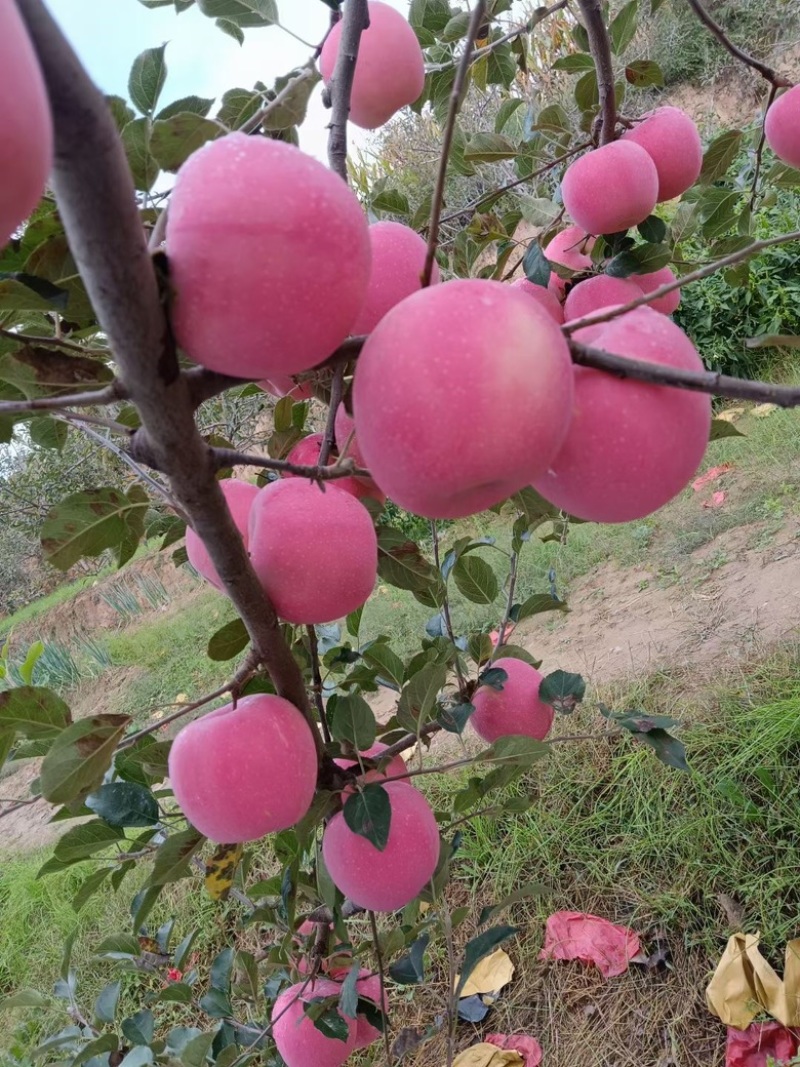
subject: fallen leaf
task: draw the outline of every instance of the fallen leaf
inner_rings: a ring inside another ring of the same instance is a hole
[[[707,1007],[727,1025],[744,1031],[763,1010],[785,1026],[792,1027],[800,1026],[800,939],[789,942],[786,948],[784,981],[780,978],[758,950],[759,934],[736,933],[730,938],[719,964],[706,991]]]
[[[508,954],[503,949],[496,949],[477,964],[469,976],[461,992],[461,999],[476,994],[483,994],[496,993],[511,981],[515,968]],[[454,987],[458,986],[460,976],[456,976]]]
[[[751,411],[751,414],[759,418],[763,418],[768,416],[773,412],[777,410],[777,405],[770,403],[766,403],[755,406]]]
[[[733,464],[727,463],[718,466],[712,467],[692,483],[692,489],[696,492],[700,491],[707,485],[734,469]]]
[[[727,496],[726,492],[722,491],[717,491],[707,500],[702,503],[702,508],[717,509],[723,506],[726,500]]]
[[[518,1052],[522,1058],[523,1067],[538,1067],[542,1060],[543,1054],[541,1047],[535,1038],[525,1035],[513,1035],[491,1034],[486,1037],[486,1043],[495,1045],[499,1048]]]
[[[544,947],[540,954],[540,959],[579,960],[588,963],[594,963],[606,978],[620,975],[627,970],[630,960],[640,952],[639,938],[632,930],[612,923],[600,917],[574,912],[563,911],[552,914],[547,921]]]
[[[727,1032],[726,1055],[726,1067],[767,1067],[768,1057],[780,1064],[787,1063],[797,1055],[799,1046],[798,1038],[777,1022],[751,1024],[745,1031],[729,1027]]]
[[[735,422],[745,413],[746,409],[743,407],[731,407],[720,413],[715,416],[718,419],[729,422]]]
[[[524,1067],[524,1060],[519,1053],[509,1050],[502,1050],[493,1044],[481,1042],[459,1053],[453,1062],[453,1067]]]

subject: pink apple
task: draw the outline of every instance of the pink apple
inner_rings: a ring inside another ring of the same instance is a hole
[[[670,267],[664,267],[659,270],[646,274],[631,275],[632,279],[645,295],[664,285],[676,281],[676,276]],[[666,295],[651,301],[647,306],[666,315],[671,315],[677,310],[681,301],[680,289],[676,289]]]
[[[800,85],[796,85],[778,96],[767,112],[764,124],[764,131],[767,143],[771,149],[783,162],[796,169],[800,169]]]
[[[695,183],[702,169],[703,149],[697,127],[688,114],[676,107],[667,106],[658,108],[644,116],[643,120],[624,133],[622,138],[623,142],[637,144],[651,156],[657,170],[659,183],[657,198],[659,202],[669,200],[680,195]]]
[[[400,507],[428,518],[455,518],[473,514],[507,498],[545,470],[566,436],[572,403],[572,369],[568,348],[554,319],[524,293],[500,282],[472,279],[450,281],[409,296],[387,314],[367,340],[356,367],[353,400],[358,446],[375,481]]]
[[[301,478],[274,481],[261,489],[252,506],[250,517],[250,555],[257,575],[281,618],[296,625],[330,622],[342,618],[364,604],[373,590],[377,574],[377,538],[369,513],[353,496],[329,483],[322,486]]]
[[[568,166],[561,183],[562,200],[567,211],[578,226],[592,234],[609,234],[623,231],[643,221],[650,215],[657,201],[659,186],[659,178],[655,164],[646,150],[630,140],[619,140],[607,144],[580,157]]]
[[[469,721],[473,728],[484,741],[491,743],[503,736],[521,735],[543,740],[549,732],[554,718],[553,708],[539,700],[539,690],[543,677],[535,668],[521,660],[506,657],[494,662],[496,667],[505,671],[507,675],[501,691],[487,685],[479,686],[472,699],[475,710]]]
[[[285,990],[276,1000],[272,1012],[272,1035],[281,1056],[287,1067],[341,1067],[356,1047],[358,1021],[339,1014],[347,1026],[347,1039],[343,1041],[327,1036],[315,1026],[313,1021],[306,1013],[307,1006],[317,999],[339,996],[342,987],[338,984],[327,979],[317,978],[313,983],[299,982]]]
[[[425,78],[424,59],[416,34],[402,14],[388,4],[372,0],[368,4],[369,28],[362,31],[351,96],[350,121],[363,128],[374,129],[383,125],[403,106],[414,103],[423,91]],[[334,27],[324,44],[320,58],[320,70],[326,86],[333,78],[343,28],[340,21]]]
[[[633,278],[629,279],[616,278],[603,274],[599,274],[587,279],[572,287],[564,302],[564,317],[566,322],[580,319],[604,308],[627,303],[642,296],[642,290]]]
[[[169,776],[178,805],[195,828],[214,841],[229,844],[250,841],[294,825],[308,811],[316,789],[317,757],[312,730],[298,709],[280,696],[260,694],[241,698],[235,707],[230,704],[206,714],[183,727],[174,739],[169,756]]]
[[[427,244],[417,232],[402,224],[390,221],[383,221],[372,224],[369,229],[372,253],[372,263],[370,279],[364,304],[352,331],[356,335],[370,333],[387,312],[403,299],[421,288],[421,278],[427,254]],[[431,281],[437,283],[440,277],[439,269],[434,259]]]
[[[334,429],[337,448],[341,456],[352,459],[357,467],[364,468],[365,463],[355,435],[355,426],[353,418],[347,413],[343,403],[337,410]],[[377,500],[383,504],[386,500],[386,495],[379,487],[372,478],[357,477],[351,480],[354,484],[352,490],[349,486],[347,491],[352,491],[354,495],[360,498],[370,497]]]
[[[258,486],[238,479],[222,479],[219,484],[233,519],[243,539],[246,549],[248,546],[248,527],[250,508],[259,491]],[[191,527],[186,528],[186,546],[189,563],[208,581],[220,590],[224,588],[203,542]]]
[[[260,388],[274,396],[281,398],[287,395],[291,396],[293,400],[297,402],[313,398],[314,394],[313,383],[309,380],[297,384],[290,376],[275,376],[270,380],[263,380],[257,383]]]
[[[526,278],[520,278],[511,283],[512,288],[517,288],[524,292],[537,302],[558,324],[562,324],[564,320],[564,312],[557,296],[551,289],[532,283]]]
[[[663,506],[688,484],[701,462],[708,440],[711,418],[710,397],[697,392],[648,384],[576,365],[575,370],[575,402],[572,422],[565,444],[544,475],[534,480],[533,487],[552,503],[577,517],[596,522],[624,522],[645,517]],[[640,307],[591,330],[591,345],[612,353],[644,361],[701,372],[704,364],[690,340],[672,320],[649,307]]]
[[[367,221],[357,198],[337,174],[290,144],[264,137],[232,133],[200,148],[181,167],[171,196],[166,238],[175,298],[172,320],[180,347],[192,360],[210,369],[245,378],[264,379],[303,372],[327,358],[349,334],[365,297],[370,267],[370,248]]]
[[[375,769],[369,771],[361,778],[365,781],[374,781],[382,778],[399,776],[407,773],[407,766],[402,756],[398,754],[392,757],[382,771]],[[388,746],[377,740],[371,747],[360,754],[364,757],[370,759],[378,759]],[[338,758],[333,761],[339,767],[344,770],[359,766],[359,761],[347,758]]]

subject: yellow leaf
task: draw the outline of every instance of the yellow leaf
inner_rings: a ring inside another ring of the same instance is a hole
[[[721,412],[717,415],[715,417],[723,421],[734,423],[736,421],[744,414],[746,409],[743,407],[731,407]]]
[[[756,406],[752,409],[751,414],[757,417],[762,418],[769,416],[773,411],[777,410],[777,405],[770,403],[765,403]]]
[[[504,1050],[488,1043],[480,1043],[470,1047],[459,1054],[453,1062],[453,1067],[523,1067],[524,1062],[520,1054],[512,1050]]]
[[[206,864],[205,887],[210,897],[215,900],[222,900],[226,899],[233,884],[237,868],[241,858],[243,850],[243,844],[223,844],[216,849],[210,861]]]
[[[510,958],[504,950],[498,949],[480,961],[470,975],[460,995],[462,998],[477,994],[496,993],[511,981],[515,968]],[[456,976],[455,985],[458,986],[459,976]]]

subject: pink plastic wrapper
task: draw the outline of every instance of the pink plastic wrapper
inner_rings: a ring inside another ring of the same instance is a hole
[[[640,942],[638,936],[629,929],[612,923],[600,917],[574,912],[563,911],[552,914],[547,921],[544,947],[539,959],[576,960],[595,964],[606,978],[622,975],[627,969],[631,958],[640,954]]]
[[[530,1036],[522,1035],[513,1035],[491,1034],[484,1038],[486,1042],[495,1045],[499,1048],[518,1052],[522,1056],[524,1067],[538,1067],[542,1060],[543,1053],[538,1041]]]
[[[733,464],[727,463],[722,465],[713,467],[692,482],[692,489],[696,492],[700,491],[708,485],[733,469]]]
[[[729,1027],[727,1033],[726,1058],[726,1067],[767,1067],[767,1058],[770,1057],[779,1064],[789,1062],[798,1052],[799,1043],[797,1035],[776,1022],[753,1024],[743,1031]]]

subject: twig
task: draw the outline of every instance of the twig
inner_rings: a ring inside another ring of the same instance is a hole
[[[186,515],[166,487],[162,485],[138,464],[124,449],[120,447],[111,439],[100,434],[82,420],[75,418],[70,420],[75,425],[86,435],[102,447],[116,456],[122,462],[132,470],[136,477],[164,499],[180,518],[188,521]]]
[[[569,0],[560,0],[548,8],[541,7],[524,23],[516,27],[488,45],[473,51],[471,59],[471,64],[494,52],[503,45],[525,34],[530,33],[547,17],[568,7]],[[426,65],[426,73],[435,73],[450,69],[455,66],[457,60],[445,63]]]
[[[427,724],[415,733],[409,733],[380,752],[380,756],[381,762],[392,757],[392,756],[400,754],[415,745],[420,741],[434,735],[442,730],[441,724],[433,722]]]
[[[596,67],[599,96],[601,123],[598,145],[603,146],[614,140],[616,121],[616,108],[613,65],[609,37],[602,14],[601,0],[578,0],[589,42],[590,50]]]
[[[470,213],[480,206],[483,201],[491,197],[498,196],[523,184],[529,183],[581,152],[592,147],[592,141],[586,141],[574,147],[565,153],[525,177],[512,180],[498,187],[494,190],[484,193],[460,209],[440,218],[439,223],[441,225],[459,218],[465,214]]]
[[[192,404],[195,409],[204,402],[230,389],[245,386],[256,380],[236,377],[196,366],[183,372]]]
[[[800,239],[800,229],[789,233],[753,242],[745,248],[726,256],[647,293],[624,304],[605,309],[579,319],[573,320],[561,327],[567,336],[585,327],[609,321],[628,311],[635,309],[685,286],[709,276],[724,268],[743,261],[768,248]]]
[[[380,1008],[383,1013],[386,998],[384,966],[375,913],[371,910],[367,912],[369,920],[374,951],[378,968],[381,998]],[[388,1028],[384,1024],[383,1031],[383,1036],[387,1067],[391,1067],[392,1059],[391,1046]]]
[[[288,81],[285,87],[270,101],[260,109],[240,127],[238,132],[246,134],[254,133],[272,113],[282,106],[294,91],[298,85],[316,75],[316,71],[313,65],[313,60],[309,62],[300,73]]]
[[[327,463],[335,444],[335,421],[337,412],[342,399],[344,387],[344,363],[335,369],[332,381],[328,415],[318,460],[319,467],[324,467]]]
[[[501,649],[505,639],[505,634],[510,618],[511,611],[513,607],[518,567],[519,556],[516,551],[512,551],[511,558],[509,576],[509,584],[507,600],[505,612],[499,628],[497,644],[494,650],[490,661],[493,662],[496,654]]]
[[[42,797],[37,795],[15,803],[10,807],[0,811],[0,819],[1,819],[43,799]]]
[[[35,50],[47,89],[56,137],[54,164],[50,180],[71,249],[101,327],[108,339],[122,381],[136,407],[159,465],[168,475],[173,495],[189,517],[275,685],[277,692],[299,708],[312,729],[321,766],[324,762],[324,747],[310,708],[303,677],[284,638],[275,609],[258,580],[215,477],[212,457],[194,422],[194,406],[185,377],[180,372],[175,344],[167,317],[168,302],[157,278],[140,220],[132,178],[119,135],[104,98],[88,76],[41,0],[16,0]]]
[[[163,243],[165,239],[169,207],[168,202],[159,213],[149,237],[148,242],[148,250],[152,253],[159,251],[160,247]]]
[[[765,126],[762,121],[762,126],[759,141],[756,152],[751,196],[749,203],[750,212],[754,210],[757,198],[758,190],[758,183],[762,164],[763,154],[766,138]],[[772,84],[769,92],[764,114],[765,117],[773,103],[777,92],[777,86]]]
[[[369,477],[369,471],[355,466],[352,460],[348,459],[341,460],[332,465],[324,466],[295,464],[285,460],[277,460],[246,453],[241,453],[233,449],[213,448],[212,453],[217,470],[233,466],[252,466],[289,473],[297,476],[320,480],[335,480],[347,476]]]
[[[218,698],[230,692],[235,702],[242,688],[257,670],[259,663],[257,654],[251,651],[233,677],[221,687],[215,691],[193,702],[183,705],[175,712],[157,722],[152,724],[125,738],[118,747],[118,751],[126,749],[134,745],[142,738],[158,731]]]
[[[43,410],[59,410],[71,407],[96,407],[106,406],[117,402],[125,396],[120,383],[116,381],[101,389],[81,393],[58,396],[39,397],[23,401],[6,401],[0,402],[0,414],[22,414],[27,412]]]
[[[331,738],[324,703],[322,689],[322,681],[317,637],[315,627],[309,624],[306,628],[309,640],[311,654],[312,668],[313,691],[320,724],[325,742],[330,744]]]
[[[700,0],[688,0],[689,4],[699,19],[728,52],[743,63],[755,70],[774,87],[791,87],[792,82],[779,74],[772,68],[755,58],[733,43],[727,36],[724,30],[703,6]]]
[[[332,111],[329,129],[328,156],[331,169],[347,181],[347,126],[350,110],[350,101],[361,36],[369,21],[367,0],[348,0],[345,7],[336,63],[329,87]]]
[[[486,4],[485,0],[477,0],[470,19],[464,50],[459,63],[451,92],[448,114],[443,134],[440,161],[432,201],[428,237],[426,258],[421,277],[421,283],[423,288],[430,284],[435,256],[439,238],[439,229],[444,197],[447,171],[457,117],[459,112],[475,40],[485,16]]]
[[[461,667],[458,650],[455,644],[455,638],[447,592],[445,587],[445,594],[443,599],[442,610],[446,629],[449,639],[453,645],[455,653],[455,667],[459,682],[459,690],[462,696],[466,688],[466,682]],[[440,551],[437,522],[431,519],[430,525],[435,565],[438,573],[441,574]]]
[[[659,385],[685,389],[734,399],[749,400],[758,403],[771,403],[784,408],[800,407],[800,387],[784,386],[765,382],[740,379],[710,371],[695,372],[616,355],[594,347],[571,341],[570,346],[574,363],[611,373],[623,378],[628,378]]]
[[[100,356],[109,357],[110,351],[103,349],[94,349],[54,336],[36,336],[19,333],[12,330],[0,329],[0,338],[37,346],[49,346],[61,348],[89,357]]]

